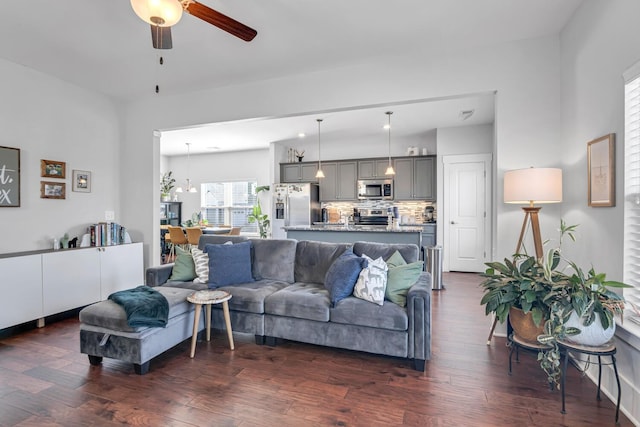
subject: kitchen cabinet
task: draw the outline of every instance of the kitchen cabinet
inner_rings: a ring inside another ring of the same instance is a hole
[[[394,179],[394,200],[421,200],[434,201],[436,198],[436,171],[435,156],[422,156],[420,157],[412,157],[398,158],[394,159],[394,165],[396,172]]]
[[[316,175],[318,167],[318,162],[304,162],[297,163],[281,164],[280,178],[280,182],[285,183],[312,182],[319,182],[315,175]]]
[[[356,187],[357,175],[357,161],[342,161],[340,162],[322,162],[322,169],[326,177],[320,180],[320,201],[344,201],[357,200],[357,191]]]
[[[358,160],[358,179],[378,179],[390,178],[385,173],[389,163],[388,157],[383,159],[374,159]]]
[[[38,326],[44,326],[43,318],[106,299],[111,293],[121,290],[133,288],[144,283],[143,246],[141,242],[114,246],[83,248],[24,254],[6,254],[0,257],[0,274],[3,279],[0,285],[3,297],[0,301],[0,329],[38,319]]]

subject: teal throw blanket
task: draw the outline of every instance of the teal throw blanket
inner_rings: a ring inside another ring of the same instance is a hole
[[[165,327],[168,321],[169,305],[167,299],[159,292],[147,286],[142,285],[135,288],[112,293],[108,298],[123,307],[126,313],[129,327]]]

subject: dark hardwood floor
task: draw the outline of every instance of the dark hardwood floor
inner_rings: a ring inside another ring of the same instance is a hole
[[[189,358],[189,340],[153,360],[148,374],[140,377],[134,373],[132,365],[105,358],[102,367],[91,367],[86,356],[79,353],[79,324],[75,317],[0,339],[0,426],[104,426],[125,424],[139,426],[381,426],[400,425],[451,426],[614,426],[615,405],[605,397],[600,403],[596,399],[596,386],[572,367],[567,384],[567,415],[560,414],[560,394],[558,390],[550,391],[534,354],[521,353],[512,375],[508,375],[508,352],[504,338],[495,337],[489,347],[485,344],[490,324],[480,304],[479,275],[451,273],[444,275],[445,290],[432,292],[432,357],[423,373],[412,370],[411,363],[405,360],[289,342],[273,347],[255,345],[253,336],[235,334],[236,351],[229,350],[224,331],[215,331],[213,342],[199,342],[194,360]],[[620,424],[629,427],[630,421],[621,413]]]

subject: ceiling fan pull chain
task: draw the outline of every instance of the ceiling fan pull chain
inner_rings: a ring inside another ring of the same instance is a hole
[[[163,56],[159,56],[158,61],[159,66],[156,69],[156,81],[160,80],[159,79],[159,74],[158,70],[160,66],[161,66],[165,63],[164,62]],[[159,86],[158,82],[155,86],[155,93],[158,94],[159,92]]]

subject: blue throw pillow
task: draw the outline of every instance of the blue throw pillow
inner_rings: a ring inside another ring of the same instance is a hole
[[[204,248],[209,257],[209,288],[215,288],[230,285],[244,283],[253,282],[251,256],[251,241],[228,245],[206,244]]]
[[[324,285],[329,290],[331,303],[333,307],[341,300],[351,295],[353,291],[356,282],[362,269],[368,266],[367,260],[354,254],[352,250],[350,249],[346,251],[335,260],[326,273]]]

